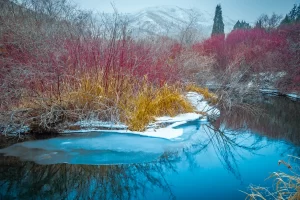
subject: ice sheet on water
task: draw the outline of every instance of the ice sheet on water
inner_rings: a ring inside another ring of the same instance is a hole
[[[179,130],[184,133],[175,139],[169,140],[163,138],[149,137],[133,134],[129,134],[113,131],[107,131],[93,132],[82,134],[70,134],[66,136],[44,140],[30,141],[16,144],[4,149],[0,149],[0,153],[10,156],[14,156],[19,157],[23,160],[33,161],[40,164],[54,164],[59,163],[82,164],[110,164],[150,162],[157,159],[166,152],[178,150],[197,142],[198,133],[196,134],[200,126],[200,121],[192,121],[185,124],[179,124],[173,130]]]

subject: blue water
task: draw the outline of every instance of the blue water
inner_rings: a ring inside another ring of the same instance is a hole
[[[294,131],[298,131],[297,123],[287,120],[291,114],[295,120],[296,114],[291,112],[283,114],[278,105],[284,103],[285,109],[289,108],[297,113],[299,104],[291,101],[275,99],[268,99],[266,106],[273,105],[270,111],[273,115],[259,117],[241,113],[245,118],[240,117],[241,111],[232,111],[232,115],[220,117],[220,120],[212,124],[202,124],[197,121],[178,127],[184,129],[184,135],[178,140],[171,140],[116,133],[108,133],[94,132],[81,135],[76,134],[45,140],[30,141],[14,145],[0,151],[9,156],[1,156],[0,186],[0,199],[156,199],[245,199],[246,195],[242,191],[249,192],[249,184],[270,187],[274,184],[272,179],[265,180],[272,172],[279,171],[290,173],[293,172],[284,165],[278,165],[278,160],[283,160],[291,164],[295,171],[296,164],[288,155],[299,155],[299,138]],[[282,126],[289,129],[285,132],[281,131]],[[271,127],[280,127],[275,129]],[[276,113],[279,108],[278,115]],[[227,119],[235,119],[231,121]]]

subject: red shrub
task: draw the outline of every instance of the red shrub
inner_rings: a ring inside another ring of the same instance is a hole
[[[278,31],[268,32],[262,29],[250,29],[244,30],[238,29],[240,30],[235,30],[228,34],[225,40],[220,36],[213,37],[201,43],[194,46],[194,50],[205,54],[214,55],[219,63],[219,69],[225,69],[229,64],[233,63],[246,65],[251,67],[252,71],[256,72],[260,72],[270,70],[281,70],[286,67],[289,56],[287,49],[287,41],[285,37],[281,35]],[[236,66],[237,68],[240,66]]]
[[[221,34],[222,35],[216,35],[206,40],[201,43],[196,44],[193,46],[193,50],[198,52],[203,55],[207,55],[211,56],[211,55],[215,56],[216,59],[218,64],[219,69],[225,68],[227,63],[227,56],[225,50],[225,36]]]

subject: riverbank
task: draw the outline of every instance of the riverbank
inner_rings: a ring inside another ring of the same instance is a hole
[[[45,132],[41,129],[33,130],[31,125],[26,125],[9,133],[6,133],[6,136],[12,136],[23,137],[33,135],[49,135],[54,136],[63,134],[78,133],[101,131],[109,132],[112,131],[121,133],[134,134],[152,137],[156,137],[168,139],[173,139],[179,137],[183,134],[181,130],[175,128],[178,126],[183,125],[192,121],[196,121],[207,122],[209,118],[216,118],[221,112],[214,106],[217,96],[205,89],[194,86],[190,86],[186,89],[191,91],[183,92],[182,95],[178,93],[175,99],[170,98],[173,94],[169,92],[165,95],[161,95],[159,102],[158,100],[151,98],[146,101],[154,101],[147,103],[148,106],[137,109],[143,111],[143,115],[137,114],[136,123],[142,128],[140,130],[132,129],[132,125],[119,121],[107,121],[99,120],[99,118],[87,118],[73,122],[66,122],[58,128],[54,128],[52,130],[45,130]],[[185,106],[189,109],[182,109],[181,105]],[[154,103],[151,109],[149,103]],[[145,124],[144,127],[140,126],[139,123]],[[180,111],[188,111],[190,112],[180,113]],[[148,122],[146,125],[145,123],[145,117]],[[158,117],[154,115],[158,113]],[[140,106],[138,103],[136,107]],[[148,108],[148,114],[146,113]],[[140,115],[141,119],[138,118]],[[155,110],[159,109],[159,111]]]
[[[204,96],[196,92],[187,92],[185,97],[188,101],[194,108],[194,112],[180,114],[173,117],[167,116],[155,117],[153,122],[149,123],[146,127],[145,131],[133,131],[129,130],[128,126],[122,123],[117,123],[94,120],[87,120],[79,121],[75,123],[70,125],[64,130],[59,131],[61,134],[78,133],[103,131],[110,132],[110,131],[121,133],[134,134],[151,137],[155,137],[169,139],[174,139],[181,136],[184,132],[180,129],[176,129],[176,127],[181,126],[187,123],[194,121],[208,122],[208,117],[214,118],[219,115],[220,115],[220,111],[214,106],[210,105],[208,101],[204,97]]]

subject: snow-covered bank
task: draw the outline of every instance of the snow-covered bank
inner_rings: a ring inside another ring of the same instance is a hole
[[[207,101],[205,101],[203,96],[195,92],[188,92],[186,95],[186,97],[191,104],[195,107],[196,111],[200,112],[204,112],[208,115],[220,115],[220,111],[215,107],[214,106],[210,106]]]
[[[288,94],[286,94],[286,96],[293,99],[297,99],[300,100],[300,94],[290,93]]]
[[[86,120],[78,122],[72,125],[73,127],[77,127],[78,130],[65,130],[61,133],[74,133],[95,132],[99,131],[106,132],[110,132],[112,131],[120,133],[133,134],[150,137],[154,137],[168,139],[172,139],[180,137],[183,133],[183,129],[179,128],[178,127],[193,121],[207,122],[207,116],[212,115],[219,115],[220,111],[216,108],[209,105],[207,101],[204,100],[203,96],[195,92],[187,92],[186,97],[195,108],[195,113],[188,113],[180,114],[174,117],[166,116],[159,117],[155,118],[155,122],[151,123],[147,126],[146,130],[142,132],[132,131],[127,130],[128,127],[124,124],[119,123],[105,122],[93,120],[88,121]],[[104,130],[109,129],[111,130]]]
[[[279,94],[279,90],[275,89],[259,89],[260,92],[265,94],[278,95]]]
[[[278,91],[280,90],[274,89],[270,89],[264,88],[266,89],[260,89],[259,91],[264,94],[279,96],[279,95],[281,96],[285,96],[295,100],[300,100],[300,94],[298,93],[299,94],[295,93],[285,93]]]
[[[80,127],[82,129],[92,128],[109,129],[119,130],[120,129],[126,129],[129,127],[124,124],[120,123],[118,123],[108,122],[96,120],[82,120],[77,122],[72,126],[76,127]]]

